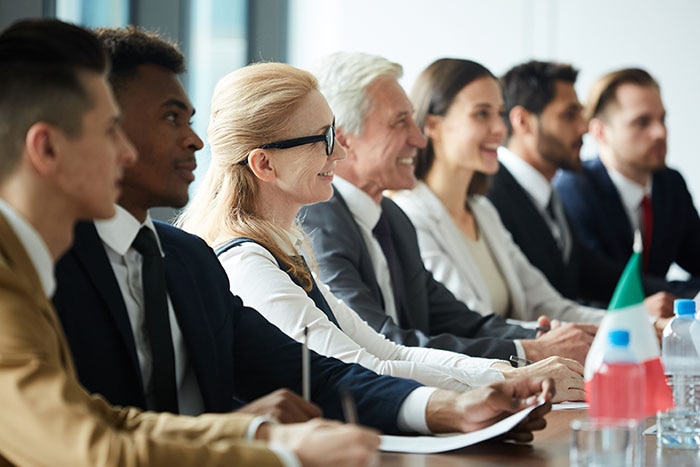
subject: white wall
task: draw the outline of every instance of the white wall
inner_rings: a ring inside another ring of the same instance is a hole
[[[304,68],[311,68],[320,57],[337,50],[360,51],[382,55],[405,66],[403,85],[409,88],[420,71],[435,59],[448,56],[475,59],[500,75],[513,65],[533,58],[569,62],[581,70],[577,86],[580,99],[584,99],[593,80],[604,73],[620,67],[637,66],[647,69],[660,83],[668,115],[669,139],[668,163],[683,173],[697,203],[700,207],[700,160],[696,155],[697,112],[700,107],[700,60],[700,1],[694,0],[312,0],[290,0],[290,28],[289,63]],[[583,150],[589,155],[595,149],[588,146]]]

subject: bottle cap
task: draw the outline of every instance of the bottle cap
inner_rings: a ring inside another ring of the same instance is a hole
[[[610,344],[617,346],[625,346],[629,345],[630,334],[628,330],[618,329],[609,331],[609,340]]]
[[[694,300],[690,299],[675,299],[674,302],[674,311],[676,315],[694,315],[696,311],[696,305]]]

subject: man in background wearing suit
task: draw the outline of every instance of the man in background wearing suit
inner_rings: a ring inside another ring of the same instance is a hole
[[[481,316],[459,301],[425,269],[421,258],[414,227],[400,208],[382,194],[384,190],[411,189],[416,183],[414,168],[416,150],[427,142],[412,118],[413,107],[397,80],[401,73],[401,66],[380,57],[356,53],[337,53],[325,58],[318,74],[320,87],[336,115],[336,141],[345,149],[347,157],[335,170],[334,193],[331,200],[302,208],[299,219],[311,238],[322,281],[329,285],[334,295],[342,299],[375,329],[397,343],[445,349],[475,356],[506,359],[517,353],[534,361],[553,355],[573,358],[583,363],[596,328],[589,325],[568,325],[533,340],[536,332],[507,324],[502,318],[494,315]]]
[[[295,455],[304,465],[319,465],[337,452],[341,454],[338,460],[353,461],[369,457],[379,443],[377,436],[357,428],[311,422],[304,425],[272,426],[245,414],[205,415],[197,418],[142,412],[138,409],[111,407],[101,396],[91,395],[79,384],[71,355],[56,313],[48,298],[54,291],[53,263],[70,246],[74,224],[79,219],[112,217],[124,168],[135,163],[136,153],[121,129],[121,116],[106,78],[108,59],[94,35],[78,27],[54,20],[25,20],[11,25],[0,34],[0,214],[0,465],[51,465],[80,466],[109,465],[194,466],[207,465],[282,466],[282,459]],[[276,453],[264,444],[246,441],[245,437],[277,440]],[[350,444],[348,434],[356,439]]]
[[[555,181],[555,186],[559,192],[572,226],[585,246],[600,252],[617,265],[624,265],[631,254],[635,230],[639,230],[644,244],[643,265],[646,274],[660,279],[665,277],[671,264],[675,262],[694,277],[686,284],[680,284],[682,294],[694,296],[700,283],[700,221],[691,196],[680,173],[666,166],[667,141],[666,112],[661,98],[659,85],[646,71],[639,69],[623,69],[606,74],[593,84],[586,107],[590,134],[596,139],[600,157],[584,163],[583,170],[576,172],[563,172]]]
[[[568,298],[607,306],[625,264],[612,263],[597,252],[588,250],[579,243],[576,232],[568,221],[557,193],[553,190],[551,182],[558,169],[578,170],[581,166],[580,151],[587,128],[574,86],[578,72],[571,65],[549,62],[532,61],[512,67],[501,79],[506,114],[504,118],[508,131],[505,147],[499,148],[500,169],[494,177],[487,196],[497,208],[504,224],[531,263],[541,270],[556,289]],[[664,317],[672,314],[672,296],[662,293],[646,300],[651,314]]]
[[[125,172],[117,215],[108,221],[78,225],[75,244],[57,266],[58,288],[54,299],[75,356],[79,375],[89,389],[103,394],[111,400],[189,413],[233,410],[236,406],[234,395],[246,402],[283,386],[301,393],[301,346],[230,293],[227,277],[213,251],[200,239],[169,225],[150,220],[149,209],[158,206],[182,207],[188,200],[188,188],[194,177],[195,153],[203,144],[189,124],[194,110],[177,75],[184,70],[182,55],[176,48],[153,35],[132,27],[97,31],[114,61],[110,79],[124,114],[124,129],[140,153],[139,162]],[[360,423],[389,432],[470,431],[514,411],[514,402],[543,390],[548,399],[551,380],[528,379],[510,384],[506,382],[464,393],[426,388],[413,381],[376,374],[356,364],[349,365],[311,352],[310,396],[329,418],[342,419],[340,393],[345,389],[354,395]],[[155,327],[150,323],[158,309],[150,305],[145,283],[140,281],[140,264],[148,259],[148,253],[140,254],[138,242],[144,228],[164,252],[168,321]],[[511,434],[518,439],[531,440],[531,430],[545,425],[542,416],[551,406],[545,405]],[[295,415],[304,420],[319,412],[306,404]],[[162,341],[166,339],[170,352],[163,352]],[[483,412],[484,403],[494,409]]]

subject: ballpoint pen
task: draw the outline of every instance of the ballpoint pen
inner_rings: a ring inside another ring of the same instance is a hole
[[[308,327],[304,327],[304,340],[302,344],[302,395],[304,400],[310,401],[310,368],[309,359],[308,336]]]
[[[341,404],[345,420],[346,423],[353,424],[358,424],[358,418],[355,403],[352,394],[348,388],[342,387],[340,391]]]
[[[534,362],[527,359],[523,358],[513,355],[512,354],[509,358],[510,361],[516,364],[516,367],[522,367],[533,364]]]

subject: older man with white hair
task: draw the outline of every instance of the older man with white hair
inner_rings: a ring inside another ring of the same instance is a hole
[[[508,324],[500,317],[493,315],[483,317],[458,300],[425,269],[421,258],[414,227],[399,207],[383,195],[384,190],[410,189],[415,185],[414,164],[417,149],[426,145],[426,139],[413,120],[413,106],[398,81],[402,73],[402,67],[381,57],[364,54],[339,52],[326,58],[317,73],[322,91],[336,114],[336,140],[346,151],[348,158],[337,166],[334,193],[329,201],[305,207],[300,214],[302,223],[311,237],[313,249],[320,266],[321,280],[329,285],[334,295],[344,300],[374,328],[395,342],[407,345],[439,348],[476,356],[507,359],[512,355],[538,360],[554,355],[570,357],[582,362],[588,349],[594,326],[574,325],[562,327],[536,337],[535,331]]]

